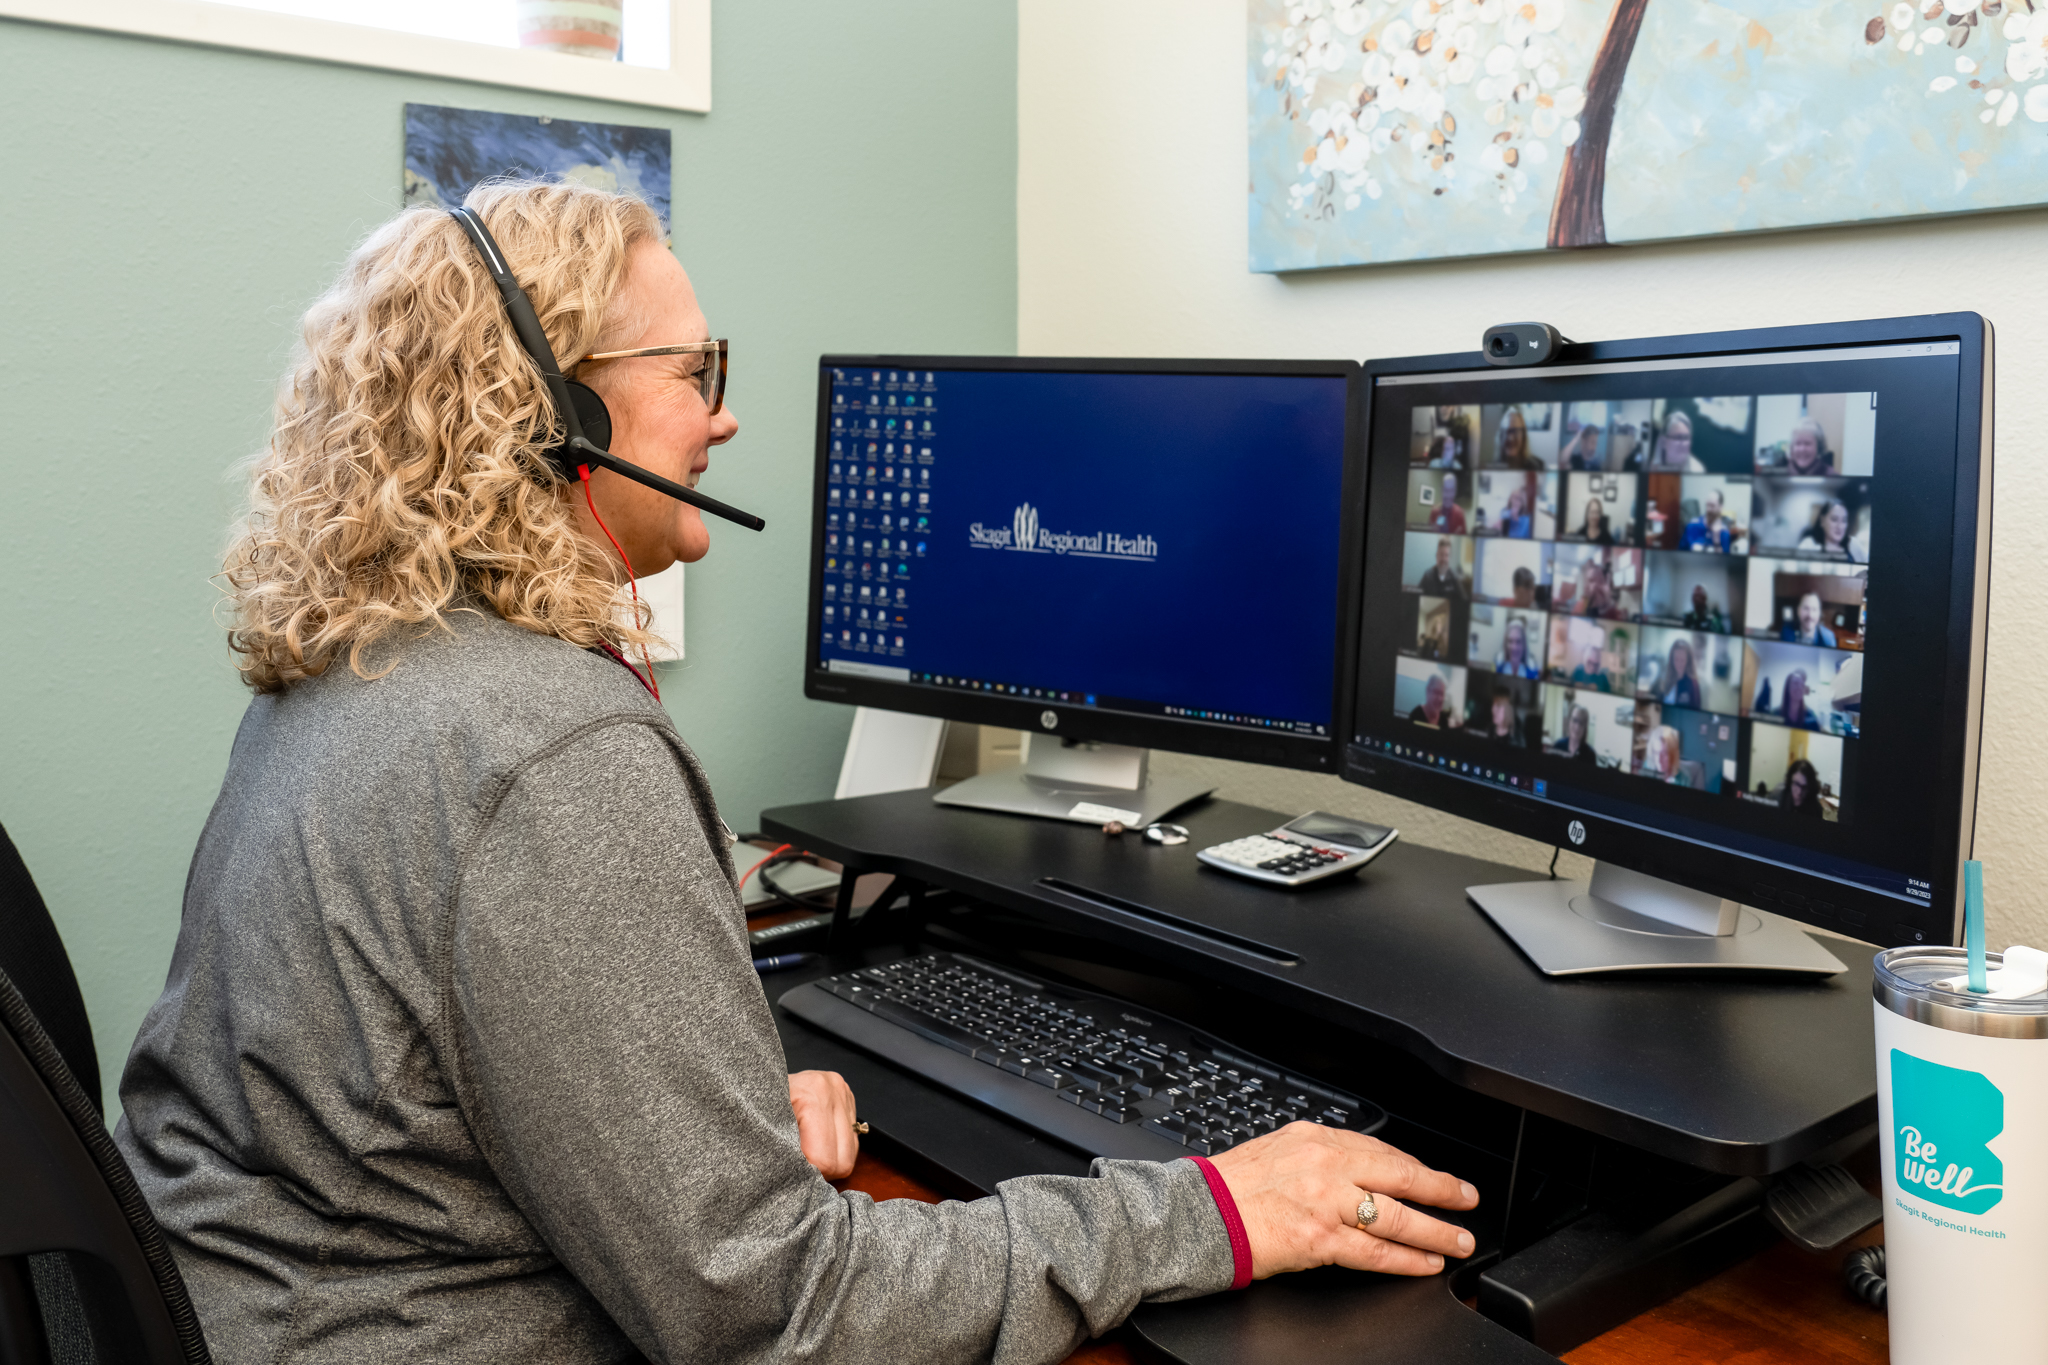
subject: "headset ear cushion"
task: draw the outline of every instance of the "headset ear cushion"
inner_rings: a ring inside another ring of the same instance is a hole
[[[612,420],[607,407],[601,397],[589,386],[570,380],[566,386],[585,439],[602,450],[609,450],[612,438]]]

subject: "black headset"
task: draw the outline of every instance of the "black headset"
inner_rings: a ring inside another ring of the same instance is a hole
[[[611,416],[601,397],[591,387],[564,378],[529,298],[510,271],[502,252],[478,214],[464,206],[449,211],[477,248],[499,290],[505,308],[521,346],[538,369],[563,426],[563,438],[541,452],[551,469],[564,480],[576,480],[583,466],[603,468],[690,505],[753,530],[764,530],[764,520],[619,458],[608,452],[612,429]]]

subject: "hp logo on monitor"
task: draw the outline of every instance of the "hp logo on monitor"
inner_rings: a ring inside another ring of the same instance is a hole
[[[1567,833],[1571,843],[1575,846],[1583,845],[1587,836],[1587,830],[1581,821],[1574,819],[1568,824]]]
[[[1042,710],[1040,721],[1043,728],[1049,731],[1055,729],[1058,723],[1058,715],[1051,709]]]

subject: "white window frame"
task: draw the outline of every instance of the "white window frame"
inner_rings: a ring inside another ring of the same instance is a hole
[[[0,0],[0,16],[60,26],[125,33],[209,46],[262,52],[345,65],[392,70],[699,113],[710,111],[710,0],[671,0],[671,56],[667,71],[556,53],[396,32],[363,25],[266,12],[202,0]]]

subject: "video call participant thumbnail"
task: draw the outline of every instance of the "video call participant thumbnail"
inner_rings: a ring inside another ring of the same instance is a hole
[[[1838,737],[1754,722],[1750,728],[1748,760],[1745,771],[1747,786],[1741,795],[1746,802],[1775,809],[1789,819],[1839,821],[1843,814],[1842,771],[1846,742]]]
[[[1487,405],[1481,408],[1482,447],[1480,461],[1482,466],[1531,471],[1549,470],[1556,467],[1558,444],[1558,404]]]
[[[1540,744],[1541,702],[1538,683],[1506,676],[1474,673],[1467,678],[1467,708],[1464,729],[1469,734],[1515,748],[1535,749]]]
[[[1395,715],[1416,724],[1443,729],[1460,728],[1465,709],[1467,671],[1460,667],[1407,658],[1396,658]]]
[[[1414,470],[1409,475],[1407,522],[1411,527],[1458,535],[1467,534],[1470,500],[1468,481],[1455,471]]]
[[[1587,765],[1626,771],[1629,764],[1633,742],[1634,702],[1599,691],[1549,683],[1544,685],[1544,751],[1551,756]]]
[[[1549,680],[1589,690],[1627,696],[1633,694],[1633,653],[1635,640],[1633,628],[1613,625],[1599,620],[1554,614],[1549,617],[1550,639],[1546,655]]]
[[[1555,539],[1556,529],[1557,476],[1520,471],[1482,470],[1474,476],[1472,527],[1474,534],[1515,539]]]
[[[1570,471],[1601,471],[1607,469],[1607,403],[1598,401],[1565,403],[1563,437],[1560,448],[1559,468]]]
[[[1474,559],[1473,541],[1469,538],[1440,535],[1426,532],[1409,532],[1404,537],[1402,583],[1405,589],[1433,596],[1459,600],[1470,600]]]
[[[1411,411],[1410,461],[1412,465],[1444,470],[1470,468],[1475,452],[1480,416],[1477,406],[1446,405],[1442,406],[1418,406]]]
[[[1475,670],[1484,669],[1515,678],[1538,679],[1543,676],[1543,653],[1545,637],[1545,619],[1544,614],[1479,603],[1471,608],[1467,663]]]
[[[1634,544],[1638,538],[1635,521],[1638,478],[1635,474],[1575,473],[1565,477],[1562,538],[1606,546]]]
[[[1757,400],[1755,471],[1796,477],[1867,476],[1873,472],[1876,413],[1875,392],[1800,395],[1761,395]]]
[[[1477,543],[1474,594],[1475,600],[1525,608],[1548,609],[1552,596],[1552,560],[1555,546],[1549,542],[1508,540],[1489,538]]]
[[[1834,682],[1845,662],[1857,656],[1836,650],[1753,640],[1745,644],[1744,686],[1749,700],[1744,714],[1788,727],[1843,735],[1854,734],[1860,729],[1860,715],[1835,710],[1832,704]]]
[[[1870,489],[1868,480],[1840,478],[1826,479],[1758,478],[1754,481],[1754,518],[1752,539],[1753,551],[1865,564],[1869,563]]]
[[[1741,633],[1747,600],[1750,561],[1742,557],[1705,556],[1682,551],[1651,551],[1645,555],[1646,586],[1644,591],[1642,617],[1645,622],[1722,633]]]
[[[1747,473],[1754,470],[1753,397],[1677,398],[1657,400],[1653,408],[1653,425],[1657,435],[1647,470],[1704,473]]]
[[[1457,656],[1457,644],[1461,637],[1456,628],[1456,604],[1445,598],[1424,595],[1416,598],[1418,617],[1413,653],[1419,658],[1441,662],[1462,662]]]
[[[1642,550],[1560,543],[1552,555],[1552,611],[1617,620],[1635,620],[1642,612]]]
[[[1786,643],[1827,644],[1827,636],[1833,636],[1833,648],[1860,650],[1864,646],[1863,624],[1868,568],[1856,564],[1809,559],[1750,558],[1746,610],[1750,634]],[[1816,630],[1809,633],[1801,619],[1802,602],[1809,594],[1817,598]]]
[[[1639,776],[1694,790],[1717,793],[1739,778],[1741,725],[1737,718],[1675,707],[1656,702],[1637,701],[1632,771]]]
[[[1663,627],[1644,627],[1636,683],[1637,696],[1667,705],[1736,714],[1741,706],[1745,646],[1738,637]]]

